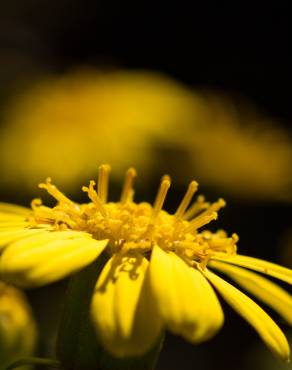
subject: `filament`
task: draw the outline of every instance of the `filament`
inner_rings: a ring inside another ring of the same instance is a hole
[[[210,203],[205,201],[205,197],[203,195],[199,195],[196,200],[192,205],[185,213],[183,217],[186,221],[187,220],[191,219],[202,211],[206,209],[210,206]]]
[[[55,185],[51,184],[51,178],[47,178],[46,181],[46,183],[41,183],[39,184],[39,188],[47,190],[47,192],[55,198],[58,202],[63,203],[67,203],[72,204],[72,201],[68,198],[61,192],[59,190]]]
[[[104,209],[103,203],[94,188],[95,184],[95,181],[91,180],[90,183],[89,187],[83,186],[82,189],[83,191],[88,193],[88,196],[94,204],[99,212],[103,215],[102,216],[106,217],[107,215],[105,208]]]
[[[109,175],[111,168],[108,164],[104,164],[99,167],[98,183],[97,192],[100,199],[102,203],[107,203],[108,191]]]
[[[175,217],[180,218],[182,218],[185,212],[191,201],[194,194],[197,190],[198,188],[198,184],[196,181],[192,181],[189,185],[184,197],[183,198],[180,204],[177,209],[176,214],[175,212]]]
[[[121,203],[124,204],[131,200],[131,199],[133,196],[134,191],[133,190],[133,184],[134,180],[137,175],[137,173],[135,169],[133,168],[129,168],[126,173],[123,187],[120,200]]]
[[[154,203],[151,220],[151,222],[153,225],[159,213],[162,209],[168,190],[171,184],[170,176],[166,175],[162,177],[162,178],[158,192]]]
[[[212,212],[211,214],[201,215],[200,215],[191,221],[189,225],[186,229],[185,232],[189,233],[192,232],[209,223],[213,220],[216,220],[218,216],[217,212]]]

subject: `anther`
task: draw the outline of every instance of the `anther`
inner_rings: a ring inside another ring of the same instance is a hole
[[[239,240],[239,236],[235,233],[233,233],[231,237],[234,243],[237,243]]]
[[[205,212],[216,212],[220,210],[222,208],[226,206],[226,203],[224,199],[223,198],[219,198],[218,201],[217,201],[212,204],[211,205]]]
[[[185,212],[191,201],[194,194],[197,190],[198,188],[198,184],[196,181],[192,181],[189,185],[184,197],[183,198],[180,204],[177,209],[176,214],[175,212],[175,217],[180,218],[182,218]]]
[[[102,203],[107,203],[108,191],[109,175],[111,168],[108,164],[104,164],[99,167],[98,183],[97,192],[100,199]]]
[[[34,210],[38,208],[42,205],[42,200],[40,198],[36,198],[32,200],[31,203],[31,208]]]
[[[162,209],[168,190],[171,184],[171,182],[169,176],[164,176],[162,179],[154,204],[152,214],[151,220],[151,224],[155,224],[154,223],[159,213]]]
[[[162,176],[161,181],[162,182],[166,180],[169,181],[169,182],[171,186],[171,179],[169,175],[166,174]]]
[[[221,208],[225,207],[226,203],[224,199],[220,198],[215,202],[208,207],[205,211],[201,213],[198,217],[205,216],[211,214],[213,212],[218,212]]]
[[[46,181],[46,183],[41,183],[39,184],[39,188],[47,190],[47,192],[55,198],[58,202],[62,203],[67,203],[72,204],[72,201],[63,194],[55,185],[51,184],[51,178],[47,178]]]
[[[135,169],[133,168],[129,168],[126,173],[123,187],[121,195],[120,202],[123,204],[127,203],[131,198],[133,193],[133,184],[134,180],[137,175],[137,173]]]

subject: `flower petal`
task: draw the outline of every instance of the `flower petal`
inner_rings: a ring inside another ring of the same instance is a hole
[[[148,274],[146,273],[149,263],[143,256],[123,256],[116,255],[109,260],[105,266],[97,282],[92,302],[91,312],[98,336],[102,344],[108,352],[117,357],[137,356],[146,353],[153,345],[161,333],[161,324],[149,286]]]
[[[0,222],[0,233],[1,231],[10,230],[15,230],[29,226],[29,223],[25,221],[20,221],[16,220],[18,221],[10,221]]]
[[[0,213],[7,213],[17,215],[21,215],[19,216],[25,217],[29,214],[31,213],[31,209],[17,205],[8,203],[0,202]]]
[[[261,308],[253,301],[243,293],[227,282],[210,271],[206,269],[202,272],[210,281],[220,293],[227,302],[247,321],[252,325],[266,344],[274,354],[284,360],[289,361],[290,351],[289,345],[285,336],[281,330],[265,311]]]
[[[27,208],[7,203],[0,203],[0,250],[8,245],[12,242],[40,232],[38,229],[33,229],[29,228],[30,225],[26,218],[31,212],[31,210]]]
[[[17,260],[19,259],[19,255],[21,255],[20,262],[23,262],[22,259],[23,258],[22,253],[31,253],[34,249],[36,250],[47,244],[51,242],[58,241],[70,240],[75,238],[79,238],[92,239],[91,235],[87,233],[83,232],[75,231],[51,231],[40,228],[36,229],[23,229],[20,231],[34,231],[37,233],[32,233],[29,237],[25,237],[19,240],[8,245],[10,251],[12,251],[7,254],[14,254],[14,258]]]
[[[95,260],[107,245],[107,240],[98,241],[91,238],[89,234],[80,232],[66,231],[58,231],[52,232],[41,230],[41,233],[17,241],[9,245],[3,252],[0,258],[0,273],[2,278],[19,286],[26,287],[39,286],[53,282],[63,278],[73,273]]]
[[[20,227],[22,228],[12,229],[0,229],[0,250],[8,246],[13,242],[15,242],[18,240],[23,240],[34,235],[39,235],[46,231],[43,229],[31,229]]]
[[[223,324],[224,318],[220,304],[213,289],[204,276],[197,270],[188,266],[184,261],[173,253],[168,253],[164,251],[156,245],[153,250],[149,268],[151,285],[158,304],[158,308],[167,328],[174,333],[182,335],[188,340],[192,342],[200,342],[208,339],[218,331]]]
[[[278,285],[272,282],[256,273],[250,271],[233,265],[218,261],[213,260],[208,263],[208,267],[214,268],[227,275],[236,282],[263,302],[272,308],[277,312],[292,326],[292,296]]]
[[[227,258],[215,256],[212,256],[212,260],[213,259],[240,266],[266,274],[281,280],[290,284],[292,284],[292,269],[287,268],[274,263],[252,257],[241,255],[235,255]]]
[[[24,222],[26,218],[25,216],[19,214],[7,213],[6,212],[4,213],[0,211],[0,223],[11,221],[15,221],[15,222],[19,221]]]

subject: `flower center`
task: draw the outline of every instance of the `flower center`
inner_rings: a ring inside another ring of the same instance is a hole
[[[106,164],[99,167],[99,174],[96,191],[94,180],[90,181],[89,186],[81,189],[88,194],[90,202],[85,204],[77,204],[69,199],[52,184],[50,179],[39,185],[57,200],[57,205],[52,208],[44,206],[39,198],[32,201],[32,213],[29,219],[32,227],[45,227],[51,230],[75,230],[89,233],[97,240],[109,239],[109,245],[108,249],[111,254],[121,252],[138,252],[147,256],[155,244],[166,250],[175,252],[190,264],[200,262],[205,263],[213,255],[217,253],[232,254],[236,253],[236,244],[238,237],[234,233],[230,239],[223,230],[213,233],[209,231],[197,231],[216,218],[218,210],[226,205],[223,198],[212,204],[206,202],[203,196],[199,196],[195,202],[190,206],[193,196],[199,186],[194,180],[189,184],[188,188],[174,215],[170,214],[162,209],[166,196],[171,184],[170,178],[166,175],[162,177],[154,205],[145,202],[139,203],[134,202],[134,192],[133,183],[136,176],[136,170],[131,168],[127,171],[119,202],[107,202],[110,167]]]

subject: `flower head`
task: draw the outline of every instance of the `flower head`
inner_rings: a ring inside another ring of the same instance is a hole
[[[213,287],[241,315],[250,323],[273,352],[288,361],[290,351],[286,338],[278,326],[258,305],[242,292],[212,271],[217,270],[226,275],[277,312],[291,325],[292,297],[283,289],[251,269],[292,284],[292,270],[263,260],[237,254],[236,244],[238,240],[236,233],[230,237],[223,231],[212,232],[200,229],[216,218],[218,212],[226,203],[221,199],[210,205],[202,196],[198,196],[195,202],[190,204],[199,184],[194,181],[190,183],[184,196],[175,213],[171,214],[162,209],[171,181],[167,174],[162,178],[154,204],[135,202],[133,183],[137,172],[132,167],[127,171],[119,202],[108,202],[108,187],[110,168],[107,164],[99,167],[97,186],[93,180],[83,191],[89,194],[90,203],[79,204],[72,201],[56,188],[49,179],[39,186],[49,192],[57,201],[56,206],[51,208],[43,205],[39,199],[33,200],[31,209],[2,204],[0,215],[0,241],[3,249],[0,261],[0,272],[3,278],[16,284],[27,287],[46,284],[69,275],[96,260],[102,252],[108,256],[108,260],[97,280],[91,304],[91,314],[99,340],[106,350],[117,357],[141,355],[149,350],[164,329],[180,335],[192,343],[199,343],[212,337],[222,326],[224,319],[223,311]]]
[[[195,172],[205,186],[213,187],[236,197],[250,200],[291,201],[292,173],[291,169],[292,153],[291,137],[281,124],[274,119],[261,115],[250,103],[246,104],[242,99],[231,99],[220,92],[207,92],[191,89],[168,76],[151,71],[117,70],[107,71],[91,69],[83,69],[61,75],[51,75],[43,78],[13,97],[6,106],[0,130],[1,140],[0,150],[1,188],[17,188],[19,183],[30,193],[36,184],[50,174],[59,185],[75,192],[84,181],[95,173],[95,161],[110,162],[115,168],[114,177],[117,182],[121,180],[129,161],[142,170],[144,179],[149,179],[157,162],[173,172],[179,181]],[[181,166],[181,161],[186,161],[188,166]]]
[[[167,145],[177,137],[177,126],[181,130],[192,122],[197,109],[192,92],[184,86],[171,78],[151,71],[134,71],[120,70],[106,71],[91,69],[83,69],[60,76],[47,76],[13,98],[6,110],[5,121],[1,128],[0,164],[3,175],[0,181],[0,186],[17,186],[20,181],[26,189],[32,190],[37,183],[49,174],[60,184],[76,191],[80,183],[95,173],[95,160],[113,163],[115,167],[114,177],[120,181],[130,159],[143,170],[145,178],[151,169],[151,164],[158,158],[154,149],[161,142]],[[78,156],[74,155],[78,151]]]
[[[291,201],[291,187],[292,183],[290,165],[292,157],[292,146],[291,137],[276,119],[260,114],[253,106],[242,101],[240,105],[225,97],[210,94],[205,96],[205,104],[201,106],[205,111],[204,125],[200,128],[199,133],[194,131],[187,136],[184,145],[189,149],[190,167],[195,169],[202,182],[211,186],[215,186],[223,191],[241,198],[274,201]]]

